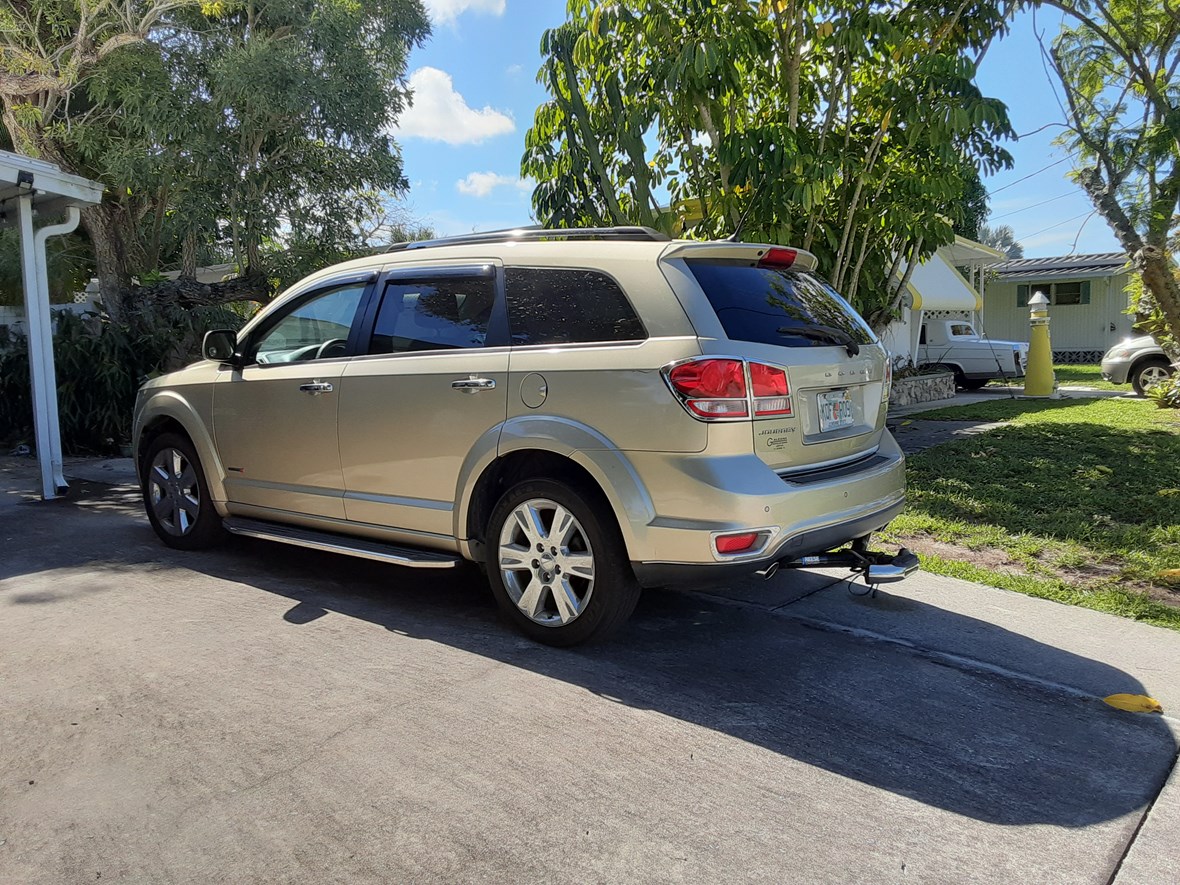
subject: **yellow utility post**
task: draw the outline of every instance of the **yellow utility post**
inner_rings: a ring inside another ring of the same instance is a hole
[[[1044,294],[1038,291],[1029,301],[1030,315],[1030,343],[1024,390],[1024,397],[1047,398],[1055,396],[1055,377],[1053,372],[1048,310],[1049,300]]]

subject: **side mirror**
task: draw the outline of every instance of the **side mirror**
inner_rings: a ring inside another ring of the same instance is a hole
[[[221,362],[237,363],[236,343],[236,333],[231,330],[214,330],[206,333],[203,340],[202,349],[202,354],[205,359]]]

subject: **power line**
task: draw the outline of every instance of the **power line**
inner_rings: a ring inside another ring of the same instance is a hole
[[[1040,169],[1002,187],[990,192],[990,196],[1009,188],[1045,171],[1069,160],[1074,159],[1074,155],[1070,154]]]
[[[1061,221],[1030,234],[1022,235],[1019,239],[1024,240],[1057,227],[1068,223],[1088,215],[1094,214],[1094,210],[1081,213],[1068,219]]]
[[[989,217],[989,221],[993,221],[1008,217],[1030,209],[1039,207],[1063,198],[1080,193],[1075,190],[1042,201],[1031,205],[996,216]]]

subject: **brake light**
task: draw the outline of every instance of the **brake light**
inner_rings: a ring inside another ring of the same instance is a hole
[[[789,385],[785,370],[778,367],[735,359],[717,358],[704,358],[679,364],[665,371],[668,382],[683,404],[694,416],[708,420],[735,419],[792,415]]]
[[[669,381],[687,408],[696,415],[703,418],[743,418],[749,415],[744,365],[742,361],[730,359],[704,359],[683,363],[674,367],[667,375]]]
[[[719,554],[732,554],[750,550],[757,542],[760,536],[760,532],[745,532],[732,534],[716,536],[714,541],[716,550]]]
[[[769,249],[763,257],[758,261],[758,267],[789,268],[794,264],[797,257],[797,250],[788,248],[776,248]]]
[[[887,359],[885,363],[884,376],[881,401],[886,403],[890,397],[893,371],[892,359]]]
[[[758,363],[749,363],[749,370],[754,401],[754,416],[790,415],[792,411],[786,372],[780,368]]]

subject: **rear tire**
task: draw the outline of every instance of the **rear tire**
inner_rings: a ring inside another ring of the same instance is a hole
[[[142,486],[144,505],[149,521],[159,538],[168,546],[183,550],[196,550],[212,546],[224,538],[221,518],[213,507],[203,469],[190,440],[176,433],[164,433],[152,440],[145,453]]]
[[[537,642],[562,647],[605,639],[625,622],[634,609],[641,592],[628,560],[623,540],[614,519],[592,491],[551,480],[529,480],[510,487],[493,509],[486,535],[487,573],[492,592],[502,612],[518,629]]]
[[[1147,390],[1170,377],[1173,373],[1173,369],[1169,362],[1163,357],[1153,357],[1136,365],[1131,375],[1131,384],[1136,394],[1143,397]]]
[[[964,391],[973,391],[981,389],[986,386],[990,379],[969,379],[960,377],[959,384]]]

